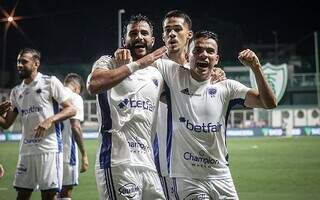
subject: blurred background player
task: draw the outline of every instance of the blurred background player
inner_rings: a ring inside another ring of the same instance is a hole
[[[22,83],[11,90],[10,99],[12,105],[11,109],[6,112],[5,117],[0,116],[0,126],[4,128],[9,128],[20,113],[22,125],[22,136],[20,144],[19,158],[13,185],[18,192],[17,199],[21,199],[26,200],[31,198],[32,191],[38,187],[41,191],[42,200],[51,200],[56,198],[56,193],[61,190],[62,176],[62,154],[61,127],[59,122],[71,117],[76,114],[76,111],[68,99],[69,95],[65,90],[62,83],[54,76],[50,76],[44,75],[38,72],[41,56],[39,50],[27,48],[20,51],[17,58],[17,69]],[[59,111],[59,103],[62,109]]]
[[[64,85],[66,89],[70,94],[70,100],[74,107],[76,108],[77,114],[69,119],[63,121],[63,130],[62,134],[63,140],[63,176],[62,189],[59,195],[61,200],[72,200],[72,191],[74,186],[78,185],[78,179],[79,175],[78,170],[78,165],[79,161],[78,156],[78,148],[81,154],[81,162],[80,173],[86,172],[88,170],[89,164],[88,158],[83,139],[83,135],[81,125],[81,123],[84,119],[84,111],[83,100],[80,94],[82,93],[84,85],[83,80],[78,74],[74,73],[69,73],[65,78]]]

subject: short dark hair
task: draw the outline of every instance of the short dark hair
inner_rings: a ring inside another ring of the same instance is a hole
[[[81,94],[84,88],[84,82],[81,76],[75,73],[70,73],[68,74],[67,75],[64,80],[64,84],[67,85],[71,83],[74,83],[79,84],[80,88],[80,92]]]
[[[21,50],[20,51],[18,55],[20,55],[20,56],[27,53],[31,53],[34,60],[35,59],[39,61],[41,60],[41,55],[40,51],[39,51],[35,49],[29,48],[25,48]]]
[[[127,33],[127,26],[130,24],[132,24],[140,22],[144,22],[148,23],[149,26],[151,31],[151,34],[153,34],[153,23],[147,16],[140,14],[136,14],[138,15],[132,15],[129,20],[127,20],[124,27],[123,28],[123,36],[124,38]]]
[[[188,14],[180,10],[172,10],[167,13],[166,14],[162,22],[162,25],[167,18],[175,17],[179,18],[183,18],[185,22],[188,26],[189,30],[193,29],[192,28],[192,21]]]
[[[211,39],[215,40],[218,46],[218,35],[215,33],[210,31],[204,30],[200,31],[198,31],[194,34],[192,38],[189,42],[188,47],[188,51],[190,51],[190,44],[196,40],[200,38],[204,38]]]
[[[204,30],[200,31],[198,31],[194,34],[192,39],[190,40],[193,41],[200,38],[208,38],[208,39],[210,38],[214,40],[218,43],[218,35],[215,33],[210,31]]]

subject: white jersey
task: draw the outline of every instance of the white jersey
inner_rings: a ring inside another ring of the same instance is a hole
[[[156,129],[156,137],[153,147],[154,145],[154,153],[155,161],[158,172],[160,176],[168,176],[168,160],[170,156],[170,154],[167,150],[166,145],[167,147],[167,142],[170,142],[170,138],[166,137],[171,134],[167,134],[171,129],[167,127],[168,121],[168,107],[166,103],[160,102],[159,104],[158,113],[158,117]],[[164,82],[164,91],[169,91],[169,89],[165,81]],[[190,69],[189,62],[182,66],[186,68],[186,69]],[[163,59],[170,60],[166,53],[165,55],[164,53]]]
[[[226,131],[227,117],[233,104],[243,103],[249,88],[236,81],[230,80],[225,80],[211,85],[210,80],[199,83],[191,77],[190,71],[184,68],[175,66],[171,68],[159,66],[159,69],[170,90],[167,95],[168,113],[168,119],[170,119],[168,135],[167,152],[170,152],[168,161],[170,166],[169,171],[171,177],[185,177],[194,178],[217,179],[231,177],[228,165],[228,153],[226,143]]]
[[[59,112],[59,104],[67,100],[69,96],[65,91],[64,87],[60,81],[54,76],[48,76],[38,73],[35,79],[30,84],[26,84],[23,82],[12,90],[10,97],[14,110],[20,114],[22,122],[22,137],[20,143],[20,155],[28,155],[39,154],[45,152],[62,152],[61,130],[60,123],[55,124],[47,130],[42,138],[35,138],[34,128],[41,122]]]
[[[151,134],[155,127],[154,119],[156,120],[160,94],[162,90],[163,80],[162,76],[156,68],[150,66],[146,68],[136,71],[120,83],[114,87],[97,95],[97,102],[100,126],[99,143],[96,162],[96,168],[100,169],[121,164],[128,164],[134,166],[146,167],[155,171],[155,167],[152,153]],[[109,69],[114,69],[116,65],[113,59],[107,56],[102,56],[94,65],[92,71],[98,68]],[[155,61],[161,65],[162,61]],[[91,73],[88,78],[90,81]]]
[[[74,119],[78,120],[82,122],[84,119],[84,111],[83,100],[81,96],[76,93],[73,92],[70,88],[66,87],[65,86],[65,90],[70,94],[70,100],[73,105],[76,109],[76,115],[67,120],[63,121],[62,131],[63,143],[63,160],[65,163],[69,163],[71,165],[75,165],[78,158],[78,152],[77,145],[73,137],[71,128],[70,119]]]

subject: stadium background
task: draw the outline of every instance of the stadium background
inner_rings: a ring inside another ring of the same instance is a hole
[[[118,10],[124,9],[122,24],[132,14],[142,13],[154,20],[156,43],[156,47],[161,46],[161,20],[165,13],[172,9],[180,9],[186,11],[193,20],[193,30],[208,29],[218,33],[221,58],[220,64],[226,72],[228,77],[249,85],[249,71],[240,66],[236,56],[241,49],[250,48],[258,54],[262,64],[269,63],[276,65],[284,63],[288,64],[288,83],[283,97],[274,111],[243,109],[237,109],[232,112],[229,119],[230,137],[228,144],[230,151],[231,168],[239,194],[241,199],[320,199],[320,156],[320,124],[319,95],[316,62],[316,57],[315,32],[320,28],[319,15],[319,6],[301,1],[282,2],[278,1],[193,1],[189,0],[155,1],[78,1],[45,1],[37,0],[29,1],[23,0],[17,1],[1,0],[0,27],[1,65],[0,96],[1,100],[7,98],[11,88],[19,83],[15,66],[17,54],[21,48],[32,47],[40,49],[43,55],[41,71],[45,73],[55,75],[62,80],[68,72],[76,72],[86,79],[93,62],[102,55],[111,54],[116,50],[118,43]],[[91,168],[89,172],[80,176],[80,185],[74,193],[75,199],[97,199],[94,174],[95,146],[97,126],[94,97],[84,92],[86,113],[84,127],[86,137],[91,139],[86,140],[90,153]],[[11,186],[18,152],[18,141],[21,127],[18,121],[8,130],[0,130],[0,161],[6,169],[6,175],[0,182],[0,199],[14,199],[15,193]],[[10,13],[15,8],[15,15],[23,18],[15,21],[18,27],[12,25],[6,30],[7,21],[4,12]],[[39,198],[37,192],[34,199]]]

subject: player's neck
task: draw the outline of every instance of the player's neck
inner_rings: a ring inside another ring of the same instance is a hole
[[[177,52],[173,53],[168,52],[168,54],[167,55],[170,60],[174,61],[179,64],[183,65],[187,63],[189,61],[187,61],[185,53],[181,52]]]
[[[33,71],[29,77],[24,79],[24,83],[26,84],[30,84],[36,77],[38,73],[39,72],[35,71],[34,72]]]

